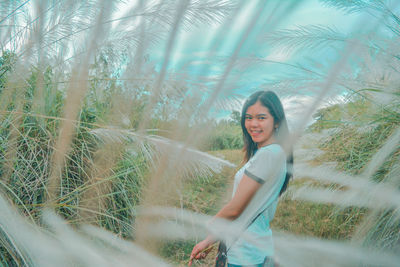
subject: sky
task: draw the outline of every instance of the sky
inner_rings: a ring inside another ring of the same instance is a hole
[[[268,32],[280,29],[294,29],[299,26],[314,25],[319,25],[332,27],[344,33],[350,33],[359,26],[360,16],[356,14],[347,14],[334,8],[325,6],[318,0],[291,1],[287,0],[283,1],[276,0],[266,1],[252,1],[239,1],[242,5],[238,14],[233,20],[226,24],[215,23],[192,27],[188,30],[180,29],[174,44],[171,57],[167,67],[168,71],[175,73],[184,72],[195,81],[207,82],[199,78],[205,76],[209,78],[220,77],[226,69],[230,58],[239,45],[246,28],[255,16],[260,8],[260,3],[267,3],[259,18],[242,45],[238,53],[238,59],[254,58],[262,60],[272,60],[287,63],[301,62],[303,64],[307,64],[308,57],[294,53],[284,53],[277,49],[272,49],[263,38]],[[217,116],[222,117],[229,116],[231,109],[240,110],[245,97],[254,91],[267,80],[275,78],[287,70],[287,66],[248,63],[244,60],[238,60],[244,64],[232,69],[229,75],[229,81],[226,85],[228,94],[236,95],[239,101],[232,101],[232,105],[227,105],[226,110],[220,109]],[[314,99],[312,94],[299,92],[291,94],[277,92],[281,97],[287,111],[287,116],[290,121],[296,121],[296,114],[300,114],[302,110]],[[150,52],[150,60],[156,63],[156,68],[160,70],[165,56],[166,42],[154,46]],[[334,50],[324,50],[317,54],[319,60],[328,64],[337,58]]]
[[[346,33],[352,32],[360,20],[360,16],[355,14],[350,15],[336,9],[322,5],[318,0],[300,1],[291,9],[281,1],[269,1],[260,17],[259,23],[254,26],[253,34],[250,34],[239,53],[240,58],[253,57],[290,63],[304,60],[300,56],[283,53],[278,50],[271,49],[267,43],[263,41],[262,36],[273,30],[284,29],[293,29],[300,26],[313,25],[322,25],[332,27]],[[177,72],[184,69],[194,76],[203,74],[204,68],[208,76],[217,76],[222,74],[226,67],[226,59],[232,55],[239,40],[257,9],[257,1],[247,1],[239,15],[235,19],[233,25],[224,29],[224,25],[216,24],[212,26],[193,28],[189,31],[179,35],[176,43],[172,60],[169,64],[169,69]],[[238,95],[242,100],[267,79],[274,78],[274,75],[279,75],[279,67],[275,66],[255,65],[250,64],[237,71],[233,70],[231,75],[235,76],[235,84],[230,92]],[[281,95],[289,120],[296,121],[295,114],[299,114],[299,110],[304,109],[313,99],[312,95],[301,94],[297,95]],[[152,56],[156,61],[163,56],[163,48],[157,48]],[[335,56],[331,51],[323,51],[320,56],[333,61]],[[230,110],[220,112],[221,117],[229,115]],[[235,104],[234,109],[240,110],[240,104]]]

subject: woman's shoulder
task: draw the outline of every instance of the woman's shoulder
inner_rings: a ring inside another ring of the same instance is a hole
[[[246,175],[260,183],[267,180],[275,180],[270,177],[277,177],[277,171],[282,170],[283,172],[286,161],[286,157],[284,152],[280,145],[276,144],[272,144],[267,146],[259,148],[255,154],[249,161],[244,171]]]
[[[286,161],[286,156],[284,151],[282,147],[278,144],[274,144],[276,143],[259,148],[253,157],[249,160],[249,164],[255,164],[257,163],[264,164],[268,161],[269,162],[277,162]]]
[[[277,157],[281,156],[285,156],[285,153],[283,149],[279,144],[273,143],[260,148],[258,150],[256,154],[256,155],[259,154],[259,156],[277,156]]]

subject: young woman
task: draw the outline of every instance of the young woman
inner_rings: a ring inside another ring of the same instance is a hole
[[[289,136],[286,118],[281,102],[275,93],[270,91],[258,91],[250,96],[244,104],[241,117],[241,123],[244,139],[245,165],[236,173],[232,198],[214,217],[232,220],[246,224],[245,232],[253,237],[252,243],[240,236],[227,244],[228,267],[249,266],[269,266],[273,264],[273,256],[272,233],[268,223],[273,219],[279,195],[285,191],[291,175],[290,168],[293,162],[292,149],[285,142]],[[206,249],[219,240],[210,235],[193,248],[189,262],[190,267],[194,259],[204,259],[211,249]],[[263,245],[254,245],[258,243]]]

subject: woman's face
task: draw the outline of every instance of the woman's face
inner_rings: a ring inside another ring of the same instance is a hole
[[[274,119],[272,115],[270,114],[269,109],[262,105],[260,101],[258,101],[251,106],[249,106],[246,112],[245,117],[245,127],[252,139],[257,145],[259,148],[261,147],[275,142],[275,139],[273,135],[275,128]]]

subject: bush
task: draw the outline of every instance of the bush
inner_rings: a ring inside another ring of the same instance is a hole
[[[205,142],[204,147],[205,150],[215,150],[236,149],[242,149],[243,145],[242,131],[240,126],[229,122],[224,121],[217,124]]]
[[[383,107],[376,107],[370,102],[358,99],[355,101],[340,105],[342,112],[338,111],[339,105],[334,106],[322,109],[318,112],[318,120],[310,127],[311,131],[315,131],[319,132],[325,129],[335,128],[330,136],[323,142],[319,146],[325,153],[315,159],[317,164],[321,164],[333,161],[337,163],[337,168],[343,171],[354,175],[361,174],[373,157],[384,144],[398,126],[398,116],[393,116],[390,110]],[[361,230],[353,236],[353,238],[362,240],[367,247],[391,249],[397,254],[399,249],[398,244],[400,238],[400,228],[394,211],[390,208],[367,212],[364,220],[360,222],[357,228]],[[389,173],[393,170],[400,159],[400,147],[396,147],[394,151],[377,170],[371,178],[376,182],[381,182],[390,183],[391,186],[400,187],[399,182],[387,179]],[[353,209],[354,216],[358,216],[357,209]],[[333,117],[336,122],[333,126]],[[324,120],[321,118],[329,118],[329,120]],[[346,120],[347,123],[340,123]]]

